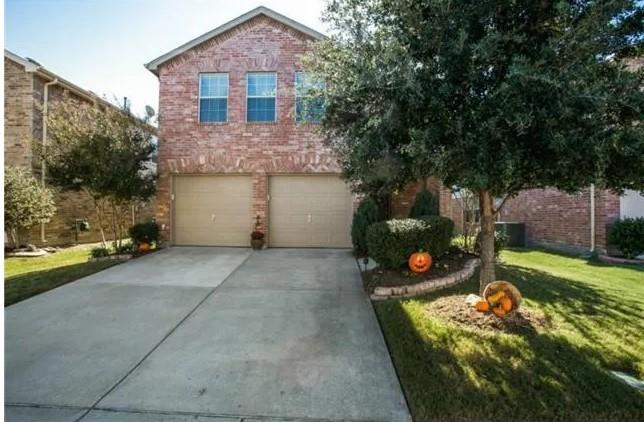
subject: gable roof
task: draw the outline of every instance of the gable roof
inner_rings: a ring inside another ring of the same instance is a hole
[[[208,32],[178,47],[146,64],[145,67],[153,73],[158,76],[158,67],[164,63],[182,54],[192,48],[208,40],[234,28],[260,15],[264,15],[313,38],[317,40],[325,38],[325,35],[274,11],[264,6],[260,6]]]

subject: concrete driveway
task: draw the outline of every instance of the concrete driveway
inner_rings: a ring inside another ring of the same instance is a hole
[[[272,249],[259,252],[235,248],[182,248],[171,248],[104,271],[6,308],[5,313],[5,409],[6,421],[243,421],[410,421],[409,414],[372,307],[362,289],[356,264],[348,250]]]

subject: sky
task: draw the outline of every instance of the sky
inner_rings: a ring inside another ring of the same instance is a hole
[[[324,0],[267,0],[263,1],[241,0],[5,0],[5,48],[23,57],[31,57],[54,73],[113,102],[127,97],[133,112],[143,116],[146,104],[158,111],[158,79],[145,68],[144,64],[171,50],[260,5],[268,7],[320,32],[325,32],[325,27],[319,19],[324,6]]]

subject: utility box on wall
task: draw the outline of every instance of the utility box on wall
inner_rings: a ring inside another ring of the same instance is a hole
[[[526,247],[525,234],[525,224],[517,222],[495,222],[495,230],[496,232],[505,234],[508,240],[507,241],[506,246],[511,247]]]

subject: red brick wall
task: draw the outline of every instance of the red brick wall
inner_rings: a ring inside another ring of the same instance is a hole
[[[4,149],[5,165],[21,167],[31,170],[37,179],[41,178],[41,161],[34,152],[34,146],[42,142],[42,113],[45,79],[36,74],[26,71],[23,66],[5,57],[5,126]],[[64,193],[55,190],[56,213],[45,227],[45,242],[42,242],[40,224],[20,236],[22,241],[39,245],[63,245],[75,242],[75,235],[72,229],[75,219],[89,220],[91,230],[79,233],[79,243],[96,242],[101,239],[99,226],[96,220],[93,203],[89,197],[82,193],[68,192]],[[135,220],[142,221],[152,218],[153,201],[152,203],[136,206],[134,212]],[[62,98],[63,90],[60,85],[49,86],[49,101],[53,102]],[[83,99],[72,94],[75,99]]]
[[[4,62],[5,77],[4,82],[4,151],[5,165],[27,168],[31,168],[32,152],[31,148],[32,130],[32,76],[25,71],[24,67],[5,57]]]
[[[295,72],[301,69],[301,57],[310,49],[311,38],[264,16],[259,16],[190,50],[161,66],[159,71],[160,93],[159,189],[157,200],[157,221],[165,226],[164,236],[171,238],[171,208],[172,174],[197,174],[238,173],[253,175],[254,196],[253,212],[261,218],[262,230],[267,231],[267,175],[290,173],[339,173],[340,169],[330,150],[314,132],[315,125],[294,124],[294,84]],[[277,123],[245,123],[246,99],[246,73],[252,71],[269,71],[277,73]],[[204,124],[198,123],[198,79],[201,72],[229,72],[228,123]]]
[[[586,189],[576,194],[567,194],[552,188],[522,191],[517,197],[510,200],[506,203],[501,213],[501,220],[524,222],[526,226],[526,234],[528,242],[557,246],[568,247],[581,250],[590,248],[590,190]],[[603,190],[595,190],[595,234],[596,247],[601,250],[606,250],[606,226],[616,220],[619,216],[619,197],[611,192]]]

